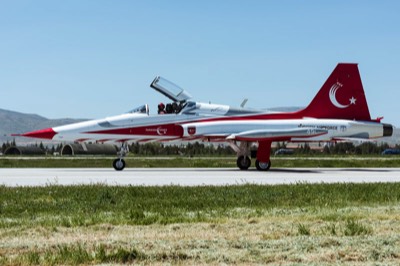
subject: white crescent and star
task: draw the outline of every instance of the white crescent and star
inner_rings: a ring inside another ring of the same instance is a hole
[[[331,86],[329,93],[329,97],[332,104],[338,108],[342,108],[340,109],[346,108],[353,104],[354,105],[356,104],[356,100],[358,100],[352,96],[349,100],[349,104],[345,105],[342,104],[337,101],[336,96],[336,92],[343,86],[341,83],[337,82]]]
[[[167,131],[167,129],[160,127],[158,127],[157,130],[157,134],[160,135],[166,135]]]

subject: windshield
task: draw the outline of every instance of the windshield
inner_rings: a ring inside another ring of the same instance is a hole
[[[184,102],[192,97],[192,96],[183,89],[177,85],[159,76],[153,80],[153,81],[150,86],[151,87],[158,91],[170,99],[176,102]]]
[[[149,108],[147,104],[140,106],[133,109],[128,112],[129,113],[138,113],[149,114]]]

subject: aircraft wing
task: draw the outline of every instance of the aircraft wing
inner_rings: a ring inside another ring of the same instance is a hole
[[[214,138],[212,137],[224,138],[227,140],[250,141],[254,141],[269,140],[274,141],[280,139],[285,139],[290,140],[294,138],[302,139],[303,138],[310,138],[328,134],[328,129],[321,129],[310,127],[301,127],[299,128],[297,124],[292,127],[281,128],[277,127],[271,128],[264,124],[259,124],[257,121],[256,124],[236,122],[221,123],[217,122],[218,123],[191,123],[182,125],[185,138],[186,137],[207,137]]]
[[[265,129],[251,130],[238,133],[229,135],[226,139],[229,140],[255,140],[253,141],[269,139],[284,138],[306,138],[318,136],[329,133],[327,130],[319,129],[295,128],[291,129],[281,129],[277,130]]]

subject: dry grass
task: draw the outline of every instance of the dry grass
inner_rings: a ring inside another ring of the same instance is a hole
[[[186,223],[162,225],[158,224],[146,225],[114,225],[108,224],[74,227],[41,227],[1,228],[0,233],[0,264],[78,264],[113,263],[158,264],[172,263],[177,264],[245,264],[314,265],[330,265],[334,264],[359,265],[367,264],[400,265],[400,207],[386,207],[366,207],[322,210],[310,213],[301,209],[288,211],[275,209],[258,217],[224,219],[217,223]],[[79,256],[77,260],[67,256]],[[118,254],[122,254],[120,259],[115,259]],[[246,212],[245,208],[236,211]],[[302,234],[303,230],[309,234]],[[354,234],[348,234],[349,230]]]

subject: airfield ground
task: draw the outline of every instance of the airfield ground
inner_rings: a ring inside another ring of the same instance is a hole
[[[351,183],[317,184],[301,183],[286,185],[239,185],[186,187],[182,186],[111,186],[102,184],[63,186],[50,183],[41,187],[16,187],[0,186],[0,264],[9,265],[104,264],[121,264],[125,263],[162,265],[167,264],[240,264],[319,265],[400,265],[400,183]],[[343,159],[332,158],[334,164],[344,163],[355,166],[360,163],[375,167],[383,162],[384,166],[399,166],[399,158],[393,157],[381,158]],[[50,161],[36,158],[28,158],[22,161],[14,158],[2,158],[0,164],[4,167],[11,164],[15,167],[32,167],[25,164]],[[332,159],[311,158],[285,159],[281,163],[292,162],[296,164],[305,161],[322,164]],[[191,164],[211,163],[207,159],[187,160]],[[161,160],[149,160],[143,167],[150,167]],[[279,158],[274,158],[274,165],[279,164]],[[73,164],[81,164],[73,159],[68,159]],[[103,163],[108,166],[109,161],[106,157]],[[99,160],[87,159],[90,164]],[[230,163],[232,158],[222,159]],[[134,162],[144,163],[140,159]]]
[[[354,184],[303,184],[267,186],[251,185],[212,187],[189,187],[173,186],[151,187],[122,187],[98,185],[84,186],[0,187],[1,206],[0,211],[0,264],[21,265],[44,264],[102,264],[106,263],[165,264],[235,264],[328,265],[346,264],[355,265],[367,264],[398,265],[400,261],[400,183]]]

